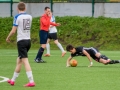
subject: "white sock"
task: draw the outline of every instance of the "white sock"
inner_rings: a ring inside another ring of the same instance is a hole
[[[50,44],[48,42],[46,45],[47,54],[50,54]]]
[[[13,76],[11,80],[13,81],[17,80],[16,79],[19,75],[19,73],[14,72]]]
[[[27,71],[26,73],[28,78],[30,82],[30,83],[34,82],[33,78],[32,71]]]
[[[57,44],[57,45],[62,52],[66,52],[65,51],[60,43]]]

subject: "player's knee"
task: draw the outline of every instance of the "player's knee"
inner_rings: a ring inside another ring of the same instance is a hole
[[[57,44],[59,43],[58,40],[55,40],[54,43]]]
[[[111,61],[109,60],[104,60],[104,63],[102,64],[106,65]]]
[[[42,44],[41,46],[42,48],[46,48],[46,44]]]
[[[109,60],[107,59],[109,58],[104,55],[100,55],[99,59],[100,58],[105,60]]]

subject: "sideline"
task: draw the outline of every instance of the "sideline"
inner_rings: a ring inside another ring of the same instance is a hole
[[[9,80],[9,78],[1,76],[0,77],[1,78],[2,78],[4,79],[0,81],[0,83],[5,82],[8,80]]]

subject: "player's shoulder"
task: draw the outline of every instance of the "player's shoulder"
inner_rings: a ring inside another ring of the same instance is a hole
[[[79,46],[75,48],[77,52],[82,51],[83,50],[83,46]]]
[[[84,47],[82,46],[79,46],[75,48],[79,49],[82,49]]]
[[[15,20],[16,19],[21,16],[25,16],[33,18],[32,17],[30,14],[25,13],[21,13],[14,16]]]

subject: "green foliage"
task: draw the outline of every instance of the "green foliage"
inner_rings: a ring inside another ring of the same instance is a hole
[[[61,26],[56,28],[58,29],[58,38],[60,42],[61,43],[62,43],[64,47],[68,44],[72,44],[76,46],[81,45],[90,47],[92,46],[96,47],[100,49],[109,50],[120,50],[119,46],[120,42],[119,40],[120,38],[120,27],[119,22],[120,24],[120,18],[113,18],[97,17],[99,18],[88,17],[70,16],[66,16],[64,17],[56,17],[56,22],[60,22],[61,24]],[[1,35],[0,42],[0,48],[15,48],[16,42],[16,35],[13,35],[15,36],[11,38],[12,42],[11,44],[6,43],[6,41],[5,40],[8,34],[11,29],[12,24],[13,20],[13,18],[0,18],[0,37]],[[39,17],[33,19],[31,32],[32,48],[38,48],[39,46],[39,35],[38,37],[39,31]],[[53,44],[53,40],[51,43],[52,49],[56,49],[57,47],[57,46]]]

